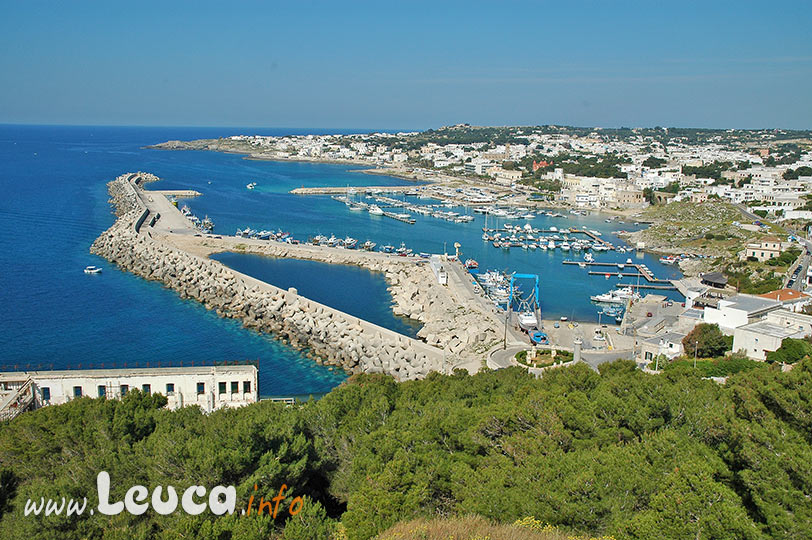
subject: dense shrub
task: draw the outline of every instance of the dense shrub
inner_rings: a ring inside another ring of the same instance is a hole
[[[712,372],[677,366],[659,375],[642,374],[629,360],[600,365],[600,374],[583,364],[552,370],[537,380],[521,368],[448,375],[431,374],[425,380],[399,383],[380,375],[358,375],[320,400],[295,407],[266,402],[204,415],[194,406],[171,412],[162,409],[160,401],[133,391],[121,401],[86,398],[24,414],[0,427],[0,469],[13,470],[17,485],[6,494],[6,510],[0,519],[3,539],[190,539],[371,538],[401,521],[475,515],[507,526],[530,516],[565,533],[640,539],[718,538],[723,539],[805,538],[812,529],[812,475],[808,474],[812,456],[812,360],[801,360],[790,373],[768,367],[739,371],[747,362],[734,357],[714,362],[728,373],[739,370],[722,386],[699,377]],[[235,485],[239,511],[231,516],[173,514],[161,517],[151,510],[141,516],[24,517],[22,509],[27,499],[88,496],[88,507],[96,507],[95,480],[99,470],[107,470],[113,479],[112,500],[122,500],[129,486]],[[284,509],[277,518],[238,515],[253,492],[272,498],[284,482],[289,488],[279,508],[288,509],[293,496],[305,496],[305,510],[293,517]],[[0,473],[0,491],[7,484]]]

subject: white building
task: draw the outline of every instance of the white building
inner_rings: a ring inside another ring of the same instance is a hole
[[[795,328],[782,326],[766,320],[743,325],[734,330],[733,351],[743,351],[750,359],[765,361],[767,353],[778,349],[785,338],[802,338],[805,334]]]
[[[730,335],[736,328],[759,320],[768,313],[781,307],[781,303],[760,297],[741,294],[725,299],[719,300],[717,308],[705,307],[703,316],[704,322],[710,324],[717,324],[723,333]]]
[[[135,389],[148,393],[164,394],[168,398],[167,408],[174,409],[189,405],[199,405],[206,413],[224,407],[239,407],[258,401],[258,371],[256,366],[248,364],[194,367],[139,368],[12,372],[0,372],[0,415],[5,412],[12,414],[24,403],[34,408],[65,403],[83,397],[118,399]]]
[[[682,354],[683,350],[682,340],[686,335],[674,332],[667,332],[667,333],[656,335],[642,341],[641,352],[642,358],[645,363],[653,362],[656,357],[661,355],[670,360]]]

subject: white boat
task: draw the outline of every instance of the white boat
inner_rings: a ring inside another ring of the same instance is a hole
[[[257,183],[256,182],[252,182],[246,185],[246,187],[247,189],[252,190],[257,186]]]
[[[554,250],[556,247],[556,245],[554,241],[552,240],[550,240],[547,245],[547,248],[551,250]]]
[[[537,318],[534,312],[529,311],[525,311],[518,314],[517,318],[520,328],[527,330],[531,330],[537,328],[538,324]]]
[[[367,240],[363,245],[363,249],[366,251],[372,251],[373,249],[376,245],[376,243],[369,240]]]
[[[633,291],[630,287],[624,287],[624,288],[612,290],[603,294],[589,297],[592,301],[600,303],[619,304],[625,304],[629,299],[636,300],[640,298],[638,294]]]
[[[569,251],[570,249],[570,245],[567,241],[563,241],[560,247],[562,251]]]
[[[594,256],[590,253],[586,253],[584,256],[584,261],[588,263],[594,262]]]
[[[102,272],[102,268],[93,265],[85,266],[84,273],[89,274],[98,274]]]
[[[373,215],[377,215],[381,216],[385,214],[383,211],[379,206],[375,204],[371,204],[368,209],[369,213]]]
[[[529,220],[535,219],[536,216],[534,214],[530,213],[527,213],[523,215],[522,214],[521,218]]]

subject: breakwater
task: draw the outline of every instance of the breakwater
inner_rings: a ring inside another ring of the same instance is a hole
[[[445,351],[447,365],[470,367],[476,369],[484,358],[484,351],[500,336],[503,320],[473,292],[453,283],[448,286],[440,285],[425,260],[417,257],[401,257],[389,254],[321,246],[288,244],[280,242],[228,236],[206,238],[175,234],[166,236],[165,240],[183,251],[206,257],[214,253],[227,251],[281,258],[294,258],[334,264],[354,265],[383,274],[393,299],[393,314],[419,321],[423,326],[416,334],[429,344]],[[459,262],[447,261],[448,265],[459,265]]]
[[[419,378],[434,370],[441,371],[472,342],[485,339],[476,330],[476,325],[450,336],[432,320],[425,321],[423,331],[432,343],[445,346],[448,358],[441,348],[409,338],[302,297],[293,290],[285,291],[232,270],[217,262],[178,246],[179,239],[199,242],[203,239],[187,234],[169,234],[160,229],[161,219],[155,220],[145,199],[140,184],[156,179],[150,175],[136,173],[121,176],[108,185],[118,220],[96,240],[90,250],[123,268],[146,279],[159,281],[176,291],[181,297],[195,299],[222,316],[240,319],[246,327],[272,334],[295,347],[306,350],[311,357],[324,364],[339,366],[350,372],[385,372],[400,380]],[[391,284],[398,312],[419,319],[431,319],[432,304],[440,304],[437,298],[422,297],[418,284],[425,279],[432,279],[428,270],[414,266],[407,274],[404,266],[383,269],[383,265],[377,270],[384,271]],[[410,276],[415,269],[418,278]]]

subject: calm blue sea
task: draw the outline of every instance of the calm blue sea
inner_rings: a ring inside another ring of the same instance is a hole
[[[325,132],[317,130],[206,128],[0,126],[0,304],[0,368],[174,365],[244,359],[260,360],[260,388],[264,396],[326,392],[344,379],[342,374],[317,365],[271,339],[243,329],[238,322],[222,319],[193,302],[181,300],[174,292],[122,272],[87,251],[97,235],[114,221],[105,184],[123,172],[144,170],[164,178],[155,188],[192,188],[204,195],[186,202],[198,216],[208,215],[215,221],[215,231],[232,235],[238,227],[287,230],[302,240],[316,234],[347,236],[398,246],[402,242],[417,252],[453,252],[453,243],[460,242],[463,256],[478,259],[479,267],[540,274],[543,315],[595,320],[597,313],[587,297],[610,289],[618,280],[587,276],[585,269],[560,264],[569,254],[495,249],[481,240],[484,217],[478,214],[472,224],[455,224],[419,215],[414,226],[354,211],[327,197],[289,195],[293,187],[329,185],[396,185],[406,181],[354,172],[341,165],[285,163],[244,160],[241,156],[208,152],[145,150],[143,146],[171,139],[197,139],[247,133],[275,135]],[[381,277],[344,266],[321,271],[318,264],[232,258],[224,262],[281,286],[293,286],[316,295],[331,282],[354,294],[314,298],[409,334],[416,329],[387,312],[390,300]],[[563,218],[536,218],[533,226],[584,227],[598,230],[614,242],[613,229],[634,229],[632,224],[606,224],[601,214]],[[601,253],[597,260],[643,260],[660,277],[671,277],[676,271],[648,255]],[[102,275],[87,276],[81,270],[90,263],[104,267]],[[249,191],[244,185],[257,181],[257,189]]]

